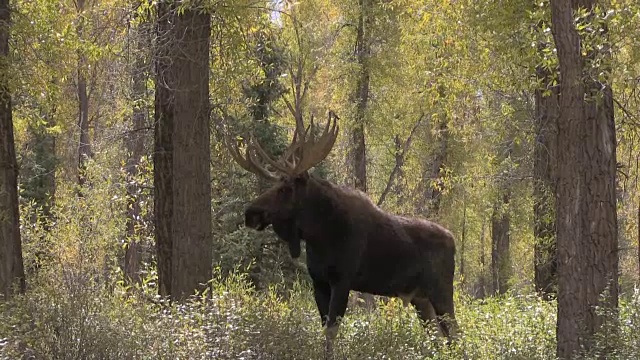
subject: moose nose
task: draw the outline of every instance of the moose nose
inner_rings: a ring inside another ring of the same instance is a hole
[[[268,226],[269,222],[267,212],[263,210],[258,208],[250,207],[245,212],[245,226],[258,230],[262,230]]]

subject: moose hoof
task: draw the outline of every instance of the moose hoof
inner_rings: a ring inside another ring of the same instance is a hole
[[[333,325],[335,326],[325,327],[324,329],[324,333],[328,341],[329,340],[333,340],[337,337],[338,331],[338,326]]]

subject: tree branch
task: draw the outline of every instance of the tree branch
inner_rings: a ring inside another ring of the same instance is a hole
[[[397,175],[404,163],[405,158],[411,144],[414,135],[419,126],[421,125],[425,117],[425,113],[421,113],[421,114],[406,140],[404,143],[401,153],[397,156],[396,161],[394,168],[390,174],[388,181],[385,188],[380,197],[377,203],[378,206],[381,206],[390,191],[391,187],[394,182]]]

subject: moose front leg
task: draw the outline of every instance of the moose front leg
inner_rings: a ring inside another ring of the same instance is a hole
[[[349,294],[349,288],[348,283],[342,282],[331,286],[331,297],[329,307],[328,317],[324,331],[325,332],[326,348],[326,357],[329,359],[333,359],[333,342],[337,336],[339,325],[339,321],[345,314],[347,306]]]
[[[311,275],[312,281],[313,282],[314,296],[321,320],[323,328],[327,323],[329,310],[329,305],[331,297],[331,288],[329,283],[324,281],[320,279],[315,276]]]

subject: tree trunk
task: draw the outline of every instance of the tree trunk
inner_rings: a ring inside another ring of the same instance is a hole
[[[210,16],[204,12],[187,9],[179,15],[175,4],[158,3],[158,49],[156,69],[157,73],[156,90],[154,173],[155,222],[158,262],[159,294],[178,299],[182,299],[205,287],[211,276],[212,262],[211,231],[210,141],[208,124],[209,112],[209,54]]]
[[[510,195],[507,191],[502,197],[498,204],[494,207],[492,218],[492,257],[491,261],[492,277],[492,288],[494,294],[504,294],[508,289],[508,283],[510,276],[511,268],[509,252],[510,244],[510,217],[508,209]]]
[[[86,78],[88,69],[86,56],[83,49],[78,49],[77,80],[78,112],[78,128],[80,132],[78,150],[78,185],[83,186],[86,182],[86,161],[92,157],[91,151],[89,121],[88,113],[89,109],[89,99],[87,91],[87,82]],[[84,14],[85,0],[78,0],[76,3],[78,15],[77,35],[79,39],[83,39],[84,33]]]
[[[559,87],[552,84],[552,74],[542,67],[537,67],[537,75],[543,84],[543,88],[535,90],[535,115],[536,127],[538,131],[534,147],[534,167],[533,171],[534,179],[534,234],[535,238],[534,255],[535,288],[546,300],[556,293],[557,275],[557,266],[555,228],[555,217],[554,213],[556,189],[555,180],[555,162],[557,158],[557,137],[556,124],[558,119],[559,105]]]
[[[355,124],[351,134],[352,142],[351,154],[352,164],[352,171],[353,185],[357,189],[367,193],[366,151],[365,132],[366,113],[369,99],[370,71],[369,67],[370,45],[370,23],[369,14],[371,5],[369,0],[359,0],[360,13],[359,13],[356,37],[356,45],[355,49],[357,62],[359,71],[353,100],[355,104]]]
[[[486,264],[485,245],[486,223],[484,219],[483,221],[480,239],[480,275],[478,281],[478,289],[475,293],[476,298],[485,299],[487,291],[486,288],[486,281],[487,275]]]
[[[25,162],[24,160],[20,172],[20,179],[23,189],[23,197],[29,200],[33,200],[37,208],[41,209],[43,218],[43,226],[47,227],[47,223],[51,218],[51,212],[54,202],[56,186],[55,179],[55,172],[57,163],[56,152],[56,137],[51,133],[50,129],[56,125],[55,116],[55,106],[50,109],[42,108],[40,112],[41,119],[44,120],[44,124],[30,124],[27,131],[30,133],[29,146],[33,151],[33,157]]]
[[[24,293],[26,286],[22,255],[20,232],[17,181],[18,172],[13,133],[11,95],[9,91],[9,82],[10,72],[8,54],[9,56],[10,9],[8,0],[0,0],[0,300],[9,298],[16,290]]]
[[[403,145],[400,139],[399,135],[396,134],[394,138],[395,156],[395,165],[398,169],[395,175],[394,184],[391,191],[395,194],[398,204],[405,204],[405,177],[404,164],[406,155],[402,151]],[[383,203],[382,194],[380,200],[379,198],[379,203]],[[391,181],[391,175],[390,178]]]
[[[144,145],[146,136],[147,118],[146,99],[148,74],[150,54],[147,50],[151,44],[150,35],[151,27],[147,21],[143,21],[138,26],[130,41],[134,42],[135,56],[132,71],[132,93],[133,111],[131,128],[125,140],[128,156],[125,168],[127,175],[127,194],[128,200],[126,230],[127,242],[124,269],[126,279],[133,283],[138,283],[140,279],[141,251],[138,240],[139,236],[137,229],[141,221],[141,209],[139,196],[141,191],[140,187],[135,179],[139,172],[139,165],[144,152]]]
[[[352,168],[352,183],[355,188],[366,193],[368,189],[367,182],[367,174],[365,129],[366,115],[369,99],[370,73],[369,65],[370,49],[370,21],[369,14],[371,5],[370,0],[359,0],[359,14],[357,22],[355,52],[356,59],[359,71],[357,77],[355,90],[352,100],[355,104],[354,129],[352,129],[351,138],[350,156]],[[363,298],[366,308],[373,308],[374,304],[374,299],[373,295],[362,293],[357,296]]]
[[[459,275],[461,286],[464,290],[465,282],[465,273],[466,269],[465,262],[465,257],[467,230],[467,211],[466,196],[463,202],[463,214],[462,227],[460,243],[460,258]]]
[[[559,358],[570,358],[582,349],[589,350],[593,343],[592,338],[604,320],[596,312],[596,306],[611,309],[617,308],[618,296],[618,255],[616,201],[616,146],[612,91],[607,79],[591,80],[590,72],[597,73],[605,69],[590,69],[595,50],[581,47],[583,41],[577,31],[575,20],[577,16],[574,11],[580,7],[592,12],[596,1],[563,1],[555,0],[551,2],[552,18],[552,30],[557,49],[560,68],[560,115],[558,121],[558,172],[556,217],[558,260],[558,295],[557,354]],[[598,23],[592,22],[586,29],[598,33],[601,29]],[[599,55],[610,57],[605,47]],[[592,21],[591,16],[580,21],[588,22]]]
[[[418,213],[423,214],[432,218],[437,218],[440,209],[441,201],[443,169],[447,153],[449,136],[448,126],[446,118],[443,116],[438,126],[439,146],[435,153],[432,165],[430,171],[428,170],[423,174],[422,187],[424,194],[421,198],[417,211]]]

